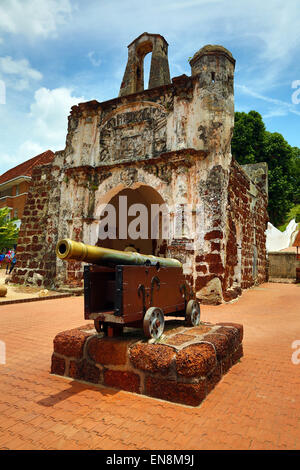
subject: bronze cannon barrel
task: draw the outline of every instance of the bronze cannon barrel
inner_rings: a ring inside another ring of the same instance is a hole
[[[182,267],[182,264],[178,260],[171,258],[165,258],[142,254],[135,252],[127,252],[111,249],[89,245],[69,239],[63,239],[57,242],[56,253],[59,258],[65,260],[74,260],[106,266],[123,265],[148,265],[166,267]]]

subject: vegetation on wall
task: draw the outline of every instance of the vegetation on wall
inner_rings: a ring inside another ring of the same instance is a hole
[[[235,123],[232,141],[232,153],[235,158],[241,165],[252,163],[266,162],[268,166],[269,200],[268,209],[270,221],[275,227],[285,226],[290,219],[292,213],[297,222],[300,222],[300,148],[296,147],[291,147],[281,134],[276,132],[272,133],[267,131],[261,115],[255,111],[250,111],[249,113],[241,112],[235,112]]]

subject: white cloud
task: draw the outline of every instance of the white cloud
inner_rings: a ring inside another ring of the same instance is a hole
[[[101,59],[97,59],[95,56],[95,51],[90,51],[87,55],[87,56],[92,64],[93,65],[97,67],[101,65],[102,61]]]
[[[0,77],[5,81],[6,85],[11,86],[17,90],[21,91],[29,87],[30,81],[37,81],[42,79],[42,75],[39,71],[32,68],[29,63],[27,59],[15,60],[8,56],[0,57]]]
[[[29,66],[29,64],[28,60],[24,59],[20,60],[14,60],[9,56],[5,56],[7,57],[1,57],[0,60],[0,66],[3,72],[9,74],[17,74],[26,75],[34,79],[41,79],[42,77],[41,73],[33,69]]]
[[[36,137],[39,142],[44,142],[46,146],[52,150],[56,150],[64,148],[65,141],[67,130],[67,118],[70,112],[72,106],[84,101],[85,101],[84,97],[78,97],[72,96],[72,90],[65,88],[58,88],[51,90],[43,87],[38,89],[35,93],[33,102],[30,108],[29,118],[32,123],[32,135]]]
[[[269,97],[256,92],[244,85],[236,85],[236,88],[243,93],[252,97],[266,102],[274,106],[270,111],[263,116],[265,118],[287,115],[290,112],[297,115],[300,115],[300,111],[297,110],[295,105],[291,103],[278,99]]]
[[[85,101],[85,97],[78,97],[72,96],[72,90],[65,88],[58,88],[51,90],[44,88],[39,88],[35,93],[33,102],[30,107],[30,113],[18,117],[18,121],[22,120],[22,125],[26,127],[26,131],[22,130],[24,135],[30,136],[17,146],[16,150],[12,153],[1,153],[0,174],[17,165],[49,149],[55,151],[64,149],[68,122],[68,116],[72,106],[81,102]],[[20,122],[17,122],[16,127],[20,126]]]
[[[269,111],[269,112],[262,114],[262,118],[265,119],[269,119],[275,117],[280,117],[285,116],[289,113],[288,112],[287,110],[283,108],[284,109],[277,108],[279,109],[274,109]]]
[[[296,66],[297,56],[300,46],[300,15],[299,0],[273,0],[269,3],[258,0],[181,0],[147,0],[143,2],[139,0],[102,2],[91,0],[84,3],[84,8],[80,8],[79,14],[74,13],[72,22],[67,27],[69,35],[75,30],[80,37],[95,37],[97,44],[103,43],[102,57],[106,57],[104,51],[122,50],[122,69],[126,67],[126,46],[140,34],[145,31],[162,34],[170,44],[169,51],[170,67],[172,77],[180,72],[180,68],[185,73],[191,73],[187,59],[206,44],[221,44],[230,49],[236,57],[238,66],[242,66],[242,73],[247,74],[248,68],[253,67],[253,71],[249,77],[249,84],[255,80],[255,88],[262,92],[281,83],[283,73],[287,74],[291,68]],[[117,54],[117,60],[112,55],[112,63],[116,69],[120,58]]]
[[[37,155],[49,149],[42,146],[38,143],[30,140],[27,140],[21,144],[18,151],[20,155],[25,156],[26,160],[27,158],[28,155],[28,159]]]
[[[48,149],[43,147],[39,144],[30,140],[27,140],[20,145],[17,149],[15,153],[11,155],[9,154],[1,154],[1,173],[3,173],[11,168],[43,152]]]
[[[70,17],[72,9],[71,2],[67,0],[1,0],[0,9],[0,30],[7,33],[20,34],[32,37],[40,36],[41,37],[55,36],[59,27],[64,25]]]

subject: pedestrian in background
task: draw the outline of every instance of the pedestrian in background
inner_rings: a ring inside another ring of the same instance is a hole
[[[10,275],[13,270],[15,266],[16,262],[17,262],[15,253],[13,253],[13,258],[12,256],[11,260],[9,273]]]
[[[6,267],[6,273],[7,275],[9,270],[11,259],[11,252],[10,250],[6,253],[5,257]]]

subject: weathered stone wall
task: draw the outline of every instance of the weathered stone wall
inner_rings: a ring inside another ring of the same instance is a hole
[[[245,171],[233,160],[228,191],[228,207],[227,211],[228,221],[228,232],[226,244],[226,266],[223,284],[224,300],[229,300],[241,292],[241,289],[247,289],[253,285],[265,282],[267,277],[266,254],[266,238],[265,231],[267,227],[268,218],[267,209],[267,194],[261,191],[250,179],[244,172]]]
[[[48,287],[55,287],[56,265],[56,258],[55,247],[57,240],[57,236],[58,210],[60,202],[60,186],[59,181],[60,167],[53,163],[35,168],[32,174],[32,180],[23,214],[19,235],[17,249],[17,266],[13,272],[12,281],[16,283],[22,283]]]
[[[182,75],[163,85],[121,96],[103,103],[92,101],[74,106],[68,119],[68,130],[65,150],[57,153],[52,166],[42,167],[35,175],[22,224],[18,249],[19,266],[14,275],[16,281],[44,285],[82,287],[83,263],[67,263],[55,258],[55,245],[57,240],[66,237],[92,244],[98,243],[100,205],[106,204],[124,190],[133,190],[148,203],[166,203],[171,210],[171,219],[175,226],[180,222],[178,207],[192,207],[192,227],[179,238],[174,234],[153,244],[152,253],[177,258],[184,264],[184,273],[201,301],[211,303],[217,303],[229,300],[240,294],[241,290],[265,279],[265,231],[267,198],[264,192],[266,184],[264,169],[247,167],[255,182],[231,158],[231,143],[234,121],[233,79],[235,62],[230,52],[220,46],[205,46],[190,60],[192,76]],[[153,35],[153,41],[163,44],[160,36]]]
[[[269,278],[272,283],[272,280],[285,279],[296,280],[296,270],[300,268],[300,260],[297,260],[296,253],[294,252],[268,252],[269,268]]]

